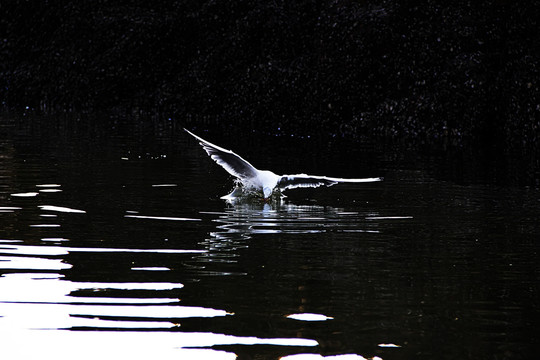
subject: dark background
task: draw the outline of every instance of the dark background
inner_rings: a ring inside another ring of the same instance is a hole
[[[493,156],[521,157],[524,153],[535,156],[530,166],[538,168],[538,138],[540,134],[539,32],[540,6],[534,1],[278,1],[117,1],[93,0],[89,1],[1,1],[0,6],[0,92],[4,111],[49,113],[68,112],[144,113],[169,119],[184,126],[212,128],[239,127],[264,130],[268,133],[390,139],[408,144],[448,142],[457,146],[472,144],[494,152]]]

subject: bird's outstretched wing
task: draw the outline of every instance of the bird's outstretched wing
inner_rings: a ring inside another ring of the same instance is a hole
[[[283,175],[278,182],[278,186],[281,190],[298,188],[305,187],[312,187],[314,188],[322,186],[331,186],[336,184],[345,182],[350,183],[356,183],[373,182],[382,181],[382,178],[369,178],[353,179],[337,178],[322,176],[312,176],[304,174],[298,174],[294,175]]]
[[[186,129],[183,129],[188,133],[198,140],[200,144],[203,148],[214,161],[221,166],[232,175],[241,179],[242,180],[248,180],[258,175],[258,170],[255,168],[248,162],[238,155],[231,151],[220,147],[211,143],[192,133]]]

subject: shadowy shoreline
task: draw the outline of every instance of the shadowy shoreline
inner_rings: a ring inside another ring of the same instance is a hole
[[[386,139],[391,142],[414,146],[453,144],[457,147],[473,144],[504,154],[533,154],[538,159],[540,96],[540,69],[537,50],[539,6],[533,2],[486,1],[479,4],[461,1],[450,4],[380,1],[321,3],[311,1],[289,2],[246,1],[229,2],[103,1],[65,1],[39,4],[16,1],[1,5],[3,37],[0,42],[0,94],[4,111],[16,114],[80,114],[103,113],[142,119],[154,117],[171,120],[181,126],[196,126],[214,129],[241,128],[273,134],[355,139]]]

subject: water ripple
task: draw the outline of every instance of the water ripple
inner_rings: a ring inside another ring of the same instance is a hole
[[[238,204],[228,208],[223,212],[201,212],[201,213],[219,216],[211,221],[217,222],[216,230],[209,233],[210,237],[205,240],[203,244],[210,250],[218,250],[222,251],[227,248],[241,248],[247,246],[245,241],[255,235],[282,234],[317,234],[329,232],[341,232],[378,233],[377,223],[369,220],[376,220],[371,213],[350,212],[337,208],[312,205],[297,205],[289,203],[276,206],[269,204],[250,204]]]

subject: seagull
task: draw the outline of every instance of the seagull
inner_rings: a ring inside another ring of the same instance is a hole
[[[314,188],[322,186],[330,186],[340,183],[358,183],[383,181],[381,177],[373,178],[362,178],[358,179],[329,177],[325,176],[316,176],[304,174],[286,175],[278,175],[271,171],[267,170],[258,170],[247,161],[240,156],[230,150],[225,149],[207,141],[184,128],[186,132],[195,138],[211,158],[218,164],[224,168],[227,172],[236,177],[243,187],[249,191],[254,191],[262,195],[264,200],[268,201],[276,189],[280,194],[282,190],[298,188]],[[233,194],[238,193],[234,190]]]

